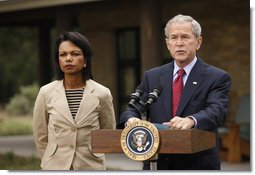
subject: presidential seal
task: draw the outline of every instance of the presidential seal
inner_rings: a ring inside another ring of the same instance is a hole
[[[137,161],[142,161],[147,160],[154,156],[158,149],[160,140],[159,137],[159,133],[157,129],[154,125],[147,121],[141,120],[142,121],[134,122],[124,128],[121,134],[121,146],[124,153],[130,158]]]

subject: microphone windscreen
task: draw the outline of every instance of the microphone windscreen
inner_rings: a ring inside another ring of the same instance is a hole
[[[158,87],[154,89],[157,89],[160,94],[162,91],[162,86],[158,86]]]

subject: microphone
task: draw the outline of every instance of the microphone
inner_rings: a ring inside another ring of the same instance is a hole
[[[153,89],[152,92],[149,93],[147,102],[145,104],[143,109],[143,113],[146,112],[149,106],[150,105],[155,102],[156,102],[157,99],[161,93],[162,89],[162,86],[158,86],[158,87]]]
[[[136,103],[140,101],[140,97],[143,93],[143,86],[144,85],[140,84],[135,91],[135,92],[130,95],[130,99],[131,99],[129,103],[128,104],[129,107],[136,108],[135,102]]]
[[[152,92],[149,93],[147,103],[146,101],[146,106],[148,106],[155,102],[156,102],[157,99],[161,93],[162,89],[162,86],[158,86],[158,87],[153,89]]]

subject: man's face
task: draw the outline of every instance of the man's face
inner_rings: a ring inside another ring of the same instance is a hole
[[[202,37],[196,38],[193,33],[192,31],[192,27],[191,23],[177,23],[171,25],[170,28],[169,32],[169,36],[166,40],[167,47],[170,53],[173,58],[177,62],[178,66],[183,67],[190,63],[194,58],[196,54],[196,51],[200,48],[202,41]]]

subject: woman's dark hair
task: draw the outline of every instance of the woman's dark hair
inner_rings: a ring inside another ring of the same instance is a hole
[[[86,64],[86,68],[84,68],[82,73],[84,80],[92,79],[93,78],[92,73],[92,59],[93,53],[89,42],[84,36],[77,32],[64,32],[57,37],[55,45],[54,60],[56,74],[56,78],[57,80],[61,80],[64,78],[64,74],[61,69],[59,63],[59,48],[60,44],[64,41],[69,41],[71,42],[82,50]]]

